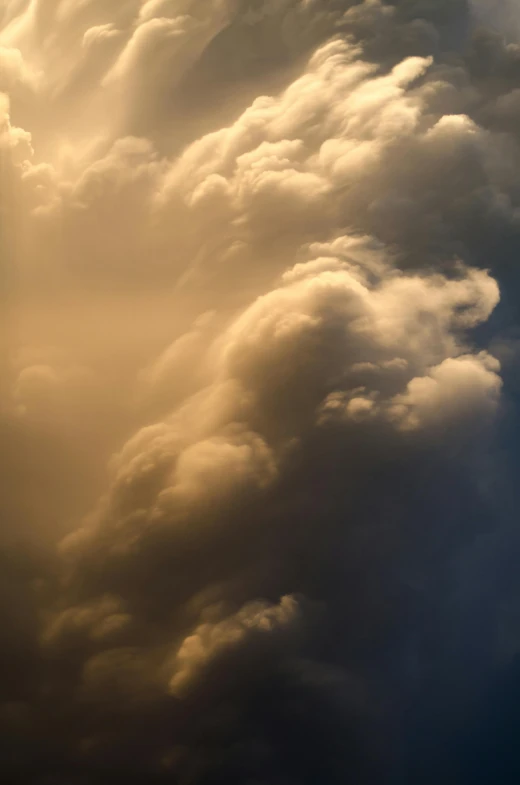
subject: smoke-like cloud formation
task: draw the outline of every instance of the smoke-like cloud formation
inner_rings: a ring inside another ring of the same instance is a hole
[[[503,696],[517,688],[520,594],[516,565],[520,542],[516,528],[520,296],[520,46],[508,5],[460,0],[7,0],[0,5],[0,99],[2,331],[0,410],[2,441],[0,573],[0,765],[7,781],[55,785],[112,782],[249,785],[517,783],[520,763],[513,748],[517,708]]]

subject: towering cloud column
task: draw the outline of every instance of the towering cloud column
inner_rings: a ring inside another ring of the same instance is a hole
[[[0,618],[5,635],[0,683],[0,770],[27,783],[167,782],[308,785],[315,783],[474,783],[475,764],[464,743],[479,736],[486,697],[517,652],[518,578],[504,556],[516,553],[513,430],[516,426],[517,296],[520,49],[491,30],[480,3],[328,0],[86,0],[9,0],[0,9],[0,110],[1,266],[5,280],[0,424],[5,454],[1,471]]]

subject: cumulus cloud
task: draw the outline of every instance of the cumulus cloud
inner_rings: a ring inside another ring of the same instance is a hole
[[[254,657],[261,648],[263,636],[269,640],[269,645],[273,645],[272,640],[298,623],[298,603],[291,597],[284,597],[277,606],[270,607],[263,603],[252,603],[247,605],[231,618],[211,624],[207,622],[198,626],[182,643],[175,656],[169,688],[174,695],[182,696],[202,680],[201,674],[219,666],[218,662],[234,655],[244,647],[252,647]],[[218,680],[218,675],[211,677]]]
[[[3,198],[0,255],[5,278],[0,425],[6,446],[2,462],[0,556],[9,567],[0,583],[0,624],[7,630],[5,692],[0,709],[9,773],[30,782],[98,782],[131,775],[136,781],[310,783],[473,782],[461,744],[465,720],[516,653],[517,579],[494,580],[499,562],[518,545],[511,514],[517,500],[511,437],[519,416],[515,402],[520,149],[518,44],[491,29],[477,2],[262,0],[8,1],[0,12],[0,180]]]

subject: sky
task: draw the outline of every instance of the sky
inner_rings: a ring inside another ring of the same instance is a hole
[[[403,785],[517,785],[520,780],[520,529],[520,267],[520,17],[515,0],[0,0],[0,774],[2,781],[32,785]]]

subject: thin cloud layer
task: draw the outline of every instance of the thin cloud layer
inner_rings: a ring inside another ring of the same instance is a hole
[[[520,140],[516,106],[520,82],[520,47],[487,26],[477,3],[290,0],[136,1],[9,0],[0,11],[0,135],[4,293],[0,430],[5,436],[2,481],[0,617],[5,639],[0,690],[1,763],[7,776],[33,783],[159,782],[308,784],[315,783],[476,783],[469,738],[481,738],[494,685],[515,676],[519,582],[504,556],[516,553],[513,433],[518,419],[516,400]]]

